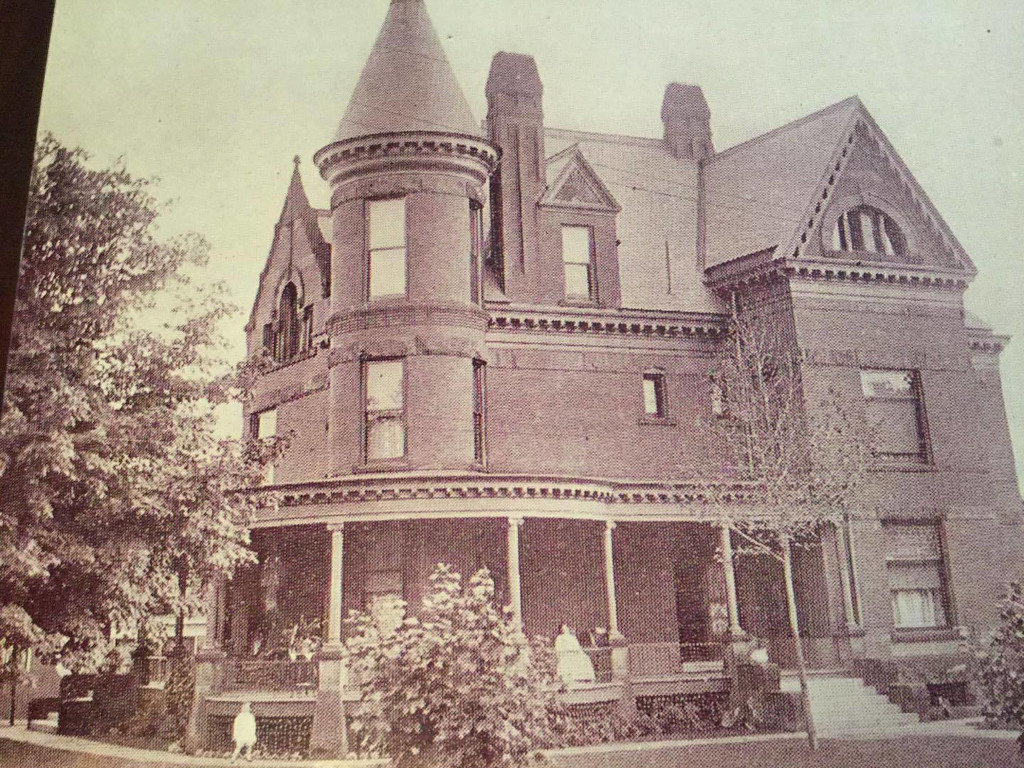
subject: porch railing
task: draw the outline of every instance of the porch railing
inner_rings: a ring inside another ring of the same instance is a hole
[[[593,666],[595,674],[595,682],[600,683],[607,683],[612,682],[613,678],[612,671],[612,648],[607,646],[599,647],[585,647],[583,650],[589,658]]]
[[[723,643],[664,643],[629,644],[629,664],[630,676],[638,678],[688,674],[719,667],[724,659],[725,650]]]
[[[266,660],[258,659],[226,659],[225,664],[224,686],[228,690],[273,691],[303,691],[314,690],[318,687],[319,673],[319,664],[315,661]]]

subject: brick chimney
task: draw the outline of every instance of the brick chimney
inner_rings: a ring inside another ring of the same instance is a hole
[[[666,87],[661,113],[664,126],[664,139],[669,150],[675,157],[697,160],[709,159],[714,153],[710,124],[710,109],[700,86],[680,83],[671,83]]]

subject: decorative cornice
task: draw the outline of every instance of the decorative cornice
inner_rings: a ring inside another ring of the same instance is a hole
[[[649,312],[625,310],[589,311],[574,311],[563,308],[541,308],[494,305],[489,307],[491,315],[489,330],[529,333],[558,333],[636,336],[654,338],[687,338],[708,342],[715,342],[727,333],[728,318],[725,314],[703,313]]]
[[[391,173],[412,168],[468,173],[478,183],[483,183],[498,163],[499,152],[495,147],[478,137],[448,132],[424,131],[403,132],[367,135],[329,144],[317,152],[313,159],[325,180],[335,187],[351,178],[383,171]]]
[[[437,304],[397,301],[371,303],[352,310],[336,313],[327,320],[327,330],[332,336],[363,331],[414,326],[434,325],[446,328],[464,328],[483,333],[488,323],[488,313],[476,305],[468,304]]]
[[[606,504],[689,504],[719,501],[742,503],[756,503],[758,496],[752,485],[737,482],[723,483],[692,481],[622,481],[603,479],[514,475],[468,474],[449,475],[405,473],[381,475],[359,475],[300,484],[289,484],[260,488],[260,492],[273,491],[281,508],[315,505],[367,502],[448,499],[538,499],[595,501]]]
[[[993,334],[989,332],[980,333],[972,331],[969,335],[969,347],[972,351],[990,354],[998,354],[1002,352],[1010,340],[1010,336]]]
[[[894,285],[905,288],[962,292],[969,286],[969,276],[964,271],[931,267],[919,267],[907,264],[846,262],[817,259],[791,259],[771,258],[771,251],[764,251],[721,265],[709,268],[706,273],[706,283],[718,292],[755,287],[777,279],[841,282],[855,284]]]

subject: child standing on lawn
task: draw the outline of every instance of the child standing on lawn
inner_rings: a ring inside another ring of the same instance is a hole
[[[251,702],[244,702],[240,711],[234,720],[232,735],[235,747],[231,760],[235,762],[243,750],[245,750],[247,762],[252,760],[252,751],[256,743],[256,719],[251,710]]]

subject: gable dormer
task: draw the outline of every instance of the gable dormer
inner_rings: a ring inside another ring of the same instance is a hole
[[[545,206],[617,214],[621,209],[610,192],[587,161],[577,144],[575,144],[549,159],[547,166],[548,185],[540,200],[540,205]]]
[[[539,266],[533,285],[536,300],[541,303],[571,306],[618,308],[621,303],[616,216],[622,209],[576,143],[549,158],[546,163],[546,185],[538,201],[540,248]]]

